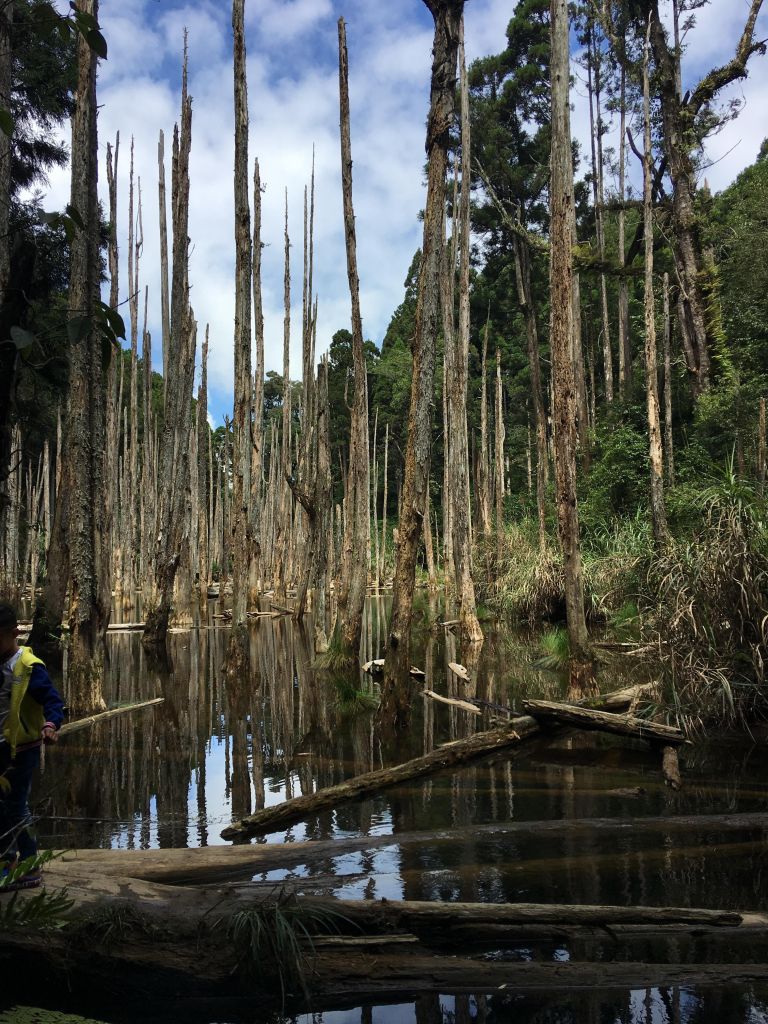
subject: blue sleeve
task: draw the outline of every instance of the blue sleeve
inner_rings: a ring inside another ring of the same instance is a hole
[[[64,702],[61,696],[54,686],[44,666],[35,664],[32,669],[28,690],[29,695],[43,707],[46,721],[52,723],[58,730],[64,718]]]

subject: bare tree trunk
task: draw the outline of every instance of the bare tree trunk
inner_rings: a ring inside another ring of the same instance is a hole
[[[546,530],[546,493],[548,481],[547,428],[541,374],[537,320],[531,283],[530,253],[526,242],[520,236],[514,235],[513,246],[518,297],[526,325],[527,349],[530,373],[536,433],[537,475],[536,487],[540,551],[544,551],[547,545]]]
[[[9,507],[8,483],[11,466],[12,433],[11,405],[18,359],[18,353],[15,345],[6,343],[12,323],[7,323],[4,315],[2,321],[2,339],[0,343],[0,536],[6,532]],[[11,135],[0,130],[0,311],[5,306],[10,279],[11,265],[11,242],[9,234],[11,199]],[[13,78],[13,49],[11,37],[14,11],[14,3],[5,3],[0,11],[0,107],[8,112],[10,107]]]
[[[291,400],[290,377],[290,243],[288,231],[288,203],[286,189],[285,198],[284,260],[284,321],[283,344],[283,394],[282,417],[282,472],[275,477],[276,495],[279,495],[279,506],[277,514],[273,570],[273,587],[278,597],[284,599],[286,588],[286,552],[290,527],[290,510],[287,479],[291,476]]]
[[[250,575],[250,601],[255,604],[258,599],[259,579],[259,569],[263,572],[262,549],[263,544],[260,492],[263,468],[264,422],[264,327],[261,281],[261,188],[258,158],[254,164],[253,193],[254,197],[253,216],[253,243],[252,247],[253,269],[252,277],[255,347],[256,364],[254,371],[252,425],[252,448],[250,518],[250,529],[252,534]]]
[[[766,473],[766,400],[762,396],[759,401],[758,426],[757,476],[758,480],[758,487],[760,495],[764,494]]]
[[[234,169],[235,237],[236,263],[235,271],[234,390],[235,401],[233,425],[233,627],[229,645],[227,671],[233,677],[247,677],[248,659],[247,620],[250,558],[249,503],[251,492],[252,449],[251,430],[252,383],[251,372],[251,310],[252,258],[250,212],[248,190],[248,113],[244,16],[244,0],[233,0],[232,15],[234,61],[235,160]]]
[[[348,83],[348,64],[344,19],[340,18],[338,24],[342,183],[348,278],[352,305],[352,337],[354,392],[351,413],[349,461],[347,479],[347,519],[345,530],[341,581],[339,589],[338,616],[334,642],[342,658],[356,659],[359,655],[366,590],[367,545],[370,526],[369,507],[369,473],[367,375],[359,297],[359,282],[356,254],[356,239],[352,192],[352,169]]]
[[[498,346],[496,352],[496,383],[495,406],[495,508],[497,547],[497,561],[500,565],[503,554],[504,525],[503,506],[505,493],[504,486],[504,454],[505,432],[503,413],[503,398],[501,368],[501,352]]]
[[[490,324],[490,303],[488,317],[483,334],[483,341],[481,363],[481,385],[480,408],[481,430],[480,447],[478,467],[478,521],[479,531],[485,539],[490,535],[491,527],[490,470],[489,457],[487,370],[488,337]]]
[[[669,275],[665,272],[663,278],[664,328],[664,390],[665,412],[665,454],[667,482],[670,487],[674,487],[674,462],[672,420],[672,377],[671,338],[672,326],[670,308],[670,296]]]
[[[209,329],[207,324],[201,358],[201,380],[198,392],[196,432],[197,430],[197,466],[192,468],[192,472],[197,472],[198,488],[198,525],[197,530],[199,550],[198,558],[199,574],[199,595],[201,602],[207,601],[208,586],[211,580],[209,534],[211,519],[209,515],[209,468],[211,456],[210,430],[208,420],[207,366],[208,359]]]
[[[163,373],[164,384],[168,379],[168,357],[170,342],[169,277],[166,200],[165,170],[164,159],[164,134],[162,129],[159,134],[158,149],[158,184],[161,280],[160,284],[161,300]]]
[[[603,178],[602,124],[600,98],[601,94],[601,55],[595,36],[595,30],[590,17],[588,29],[588,48],[587,61],[593,190],[598,254],[601,264],[605,259],[605,246],[603,216],[604,193]],[[613,365],[606,275],[601,271],[600,280],[605,387],[606,403],[611,404],[614,398],[613,379]]]
[[[71,587],[68,701],[71,708],[82,714],[106,709],[102,689],[106,635],[111,603],[110,568],[105,502],[106,383],[112,356],[104,359],[102,338],[95,325],[94,314],[99,295],[100,273],[100,238],[97,188],[98,164],[96,84],[97,57],[83,37],[78,40],[78,83],[72,123],[71,171],[72,179],[71,205],[80,212],[84,226],[72,239],[70,261],[69,317],[83,326],[70,331],[70,369],[65,457],[69,466],[68,478],[71,482],[69,518],[70,580]],[[98,0],[79,0],[78,9],[98,20]]]
[[[111,529],[109,544],[113,585],[122,593],[122,566],[117,555],[121,545],[118,526],[119,470],[120,410],[121,393],[117,376],[122,372],[122,350],[119,348],[113,361],[108,378],[106,399],[107,415],[107,468],[109,476],[105,497],[107,502],[107,516]],[[119,152],[119,131],[115,138],[114,158],[109,142],[107,148],[106,170],[108,182],[109,211],[108,263],[110,279],[110,307],[116,310],[119,303],[119,256],[117,236],[117,179]]]
[[[372,472],[372,515],[374,536],[373,540],[374,544],[372,574],[372,582],[377,592],[380,586],[380,561],[378,515],[378,463],[377,458],[378,410],[377,406],[375,416],[373,439]]]
[[[314,649],[317,654],[325,653],[328,648],[326,625],[329,571],[332,560],[332,522],[333,514],[330,441],[329,437],[328,358],[324,355],[318,369],[316,397],[317,433],[317,455],[314,496],[316,543],[314,548],[313,575],[316,592],[314,611]]]
[[[136,236],[134,214],[134,141],[132,136],[131,143],[129,180],[128,235],[128,300],[130,323],[130,371],[129,414],[130,436],[126,437],[128,472],[128,537],[125,587],[132,605],[135,601],[139,544],[138,513],[138,356],[138,292],[140,244]]]
[[[664,506],[663,479],[663,463],[658,393],[657,352],[653,279],[653,237],[651,122],[649,74],[649,55],[651,26],[649,18],[644,50],[643,73],[644,151],[643,171],[644,193],[643,207],[644,215],[644,248],[645,256],[644,297],[646,392],[649,439],[651,509],[655,544],[661,546],[669,539]]]
[[[387,644],[385,675],[383,691],[385,700],[395,712],[404,695],[402,688],[407,684],[410,659],[412,612],[418,539],[421,533],[429,475],[432,395],[436,341],[440,328],[440,279],[443,243],[444,191],[450,128],[454,113],[459,27],[464,5],[463,0],[425,0],[435,22],[429,118],[427,128],[428,183],[413,346],[412,382],[401,518],[398,527],[398,544],[391,619]]]
[[[455,340],[454,372],[449,389],[449,411],[451,426],[451,455],[455,493],[453,524],[453,546],[462,643],[473,643],[483,640],[483,633],[477,618],[475,593],[472,575],[472,559],[468,444],[466,411],[470,322],[469,294],[470,234],[470,167],[471,151],[468,88],[464,53],[463,16],[459,32],[459,53],[461,109],[461,145],[462,149],[461,190],[459,213],[460,264],[459,271],[459,322]]]
[[[380,555],[381,561],[379,572],[380,579],[384,580],[386,559],[386,539],[387,517],[388,491],[388,459],[389,437],[389,424],[387,423],[385,427],[384,471],[383,474],[383,502]]]
[[[146,616],[143,642],[147,647],[165,644],[177,570],[181,560],[185,537],[188,533],[189,448],[188,437],[191,424],[191,400],[193,384],[197,326],[189,305],[188,259],[189,161],[191,142],[192,107],[187,90],[187,49],[185,36],[181,110],[181,126],[174,129],[172,189],[173,227],[173,266],[171,296],[171,317],[166,388],[165,414],[160,465],[160,479],[164,482],[159,491],[155,561],[155,587],[154,604]]]
[[[566,608],[571,654],[576,662],[585,661],[588,643],[585,614],[576,489],[576,398],[574,380],[573,351],[571,341],[574,328],[573,277],[573,173],[569,101],[569,26],[566,0],[550,0],[551,33],[552,135],[550,199],[551,207],[550,248],[551,346],[553,370],[553,417],[555,429],[555,471],[558,524],[564,563]]]
[[[629,298],[628,285],[625,275],[619,277],[618,294],[619,384],[622,399],[627,400],[631,388],[632,372],[629,314]],[[626,190],[625,178],[626,174],[626,70],[622,62],[621,70],[620,99],[619,181],[619,198],[620,206],[618,216],[618,261],[621,268],[625,267],[625,213],[624,206]]]

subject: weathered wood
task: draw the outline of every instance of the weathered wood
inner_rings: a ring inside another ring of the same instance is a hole
[[[393,846],[403,849],[451,845],[474,838],[486,837],[496,839],[529,835],[545,838],[566,835],[580,842],[596,836],[636,836],[651,833],[674,836],[690,832],[707,833],[768,831],[768,813],[671,816],[618,818],[562,819],[502,822],[431,830],[281,844],[247,844],[181,849],[120,850],[81,849],[64,851],[55,862],[58,875],[95,874],[102,876],[125,876],[147,881],[180,884],[210,884],[254,874],[299,866],[321,866],[338,855]]]
[[[443,696],[431,690],[428,689],[421,692],[423,697],[432,699],[442,703],[457,707],[476,715],[480,715],[482,713],[480,708],[466,701]]]
[[[532,700],[524,700],[523,707],[536,718],[551,719],[584,729],[605,731],[614,734],[651,741],[661,741],[669,745],[680,745],[688,742],[682,732],[677,728],[658,724],[629,715],[623,715],[546,701]]]
[[[108,710],[88,717],[65,723],[59,730],[59,736],[64,736],[100,723],[104,721],[123,714],[163,703],[165,699],[161,697]]]
[[[423,756],[394,767],[369,772],[312,794],[301,796],[272,807],[263,809],[225,828],[221,833],[222,838],[229,839],[261,834],[302,820],[308,816],[350,800],[355,800],[410,779],[429,774],[512,746],[524,738],[539,731],[539,726],[536,720],[528,715],[510,720],[505,726],[444,745]]]
[[[470,679],[469,673],[465,666],[451,661],[448,665],[449,670],[460,679],[469,683]]]
[[[666,745],[662,748],[662,770],[665,781],[673,790],[679,790],[682,786],[677,750],[674,746]]]

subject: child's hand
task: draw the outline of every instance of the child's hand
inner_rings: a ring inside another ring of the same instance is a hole
[[[43,728],[42,733],[42,738],[45,744],[54,744],[58,742],[58,734],[56,728],[51,723],[46,723]]]

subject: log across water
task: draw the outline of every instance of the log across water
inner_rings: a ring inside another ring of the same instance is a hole
[[[488,755],[513,746],[525,738],[540,732],[540,724],[532,716],[522,716],[511,720],[507,725],[447,744],[423,756],[393,767],[366,773],[312,794],[304,795],[258,811],[226,827],[221,833],[223,839],[237,839],[264,834],[296,823],[311,815],[399,784],[404,781],[426,775]],[[647,687],[632,687],[606,696],[604,706],[617,707],[626,707],[641,693],[647,692]]]

